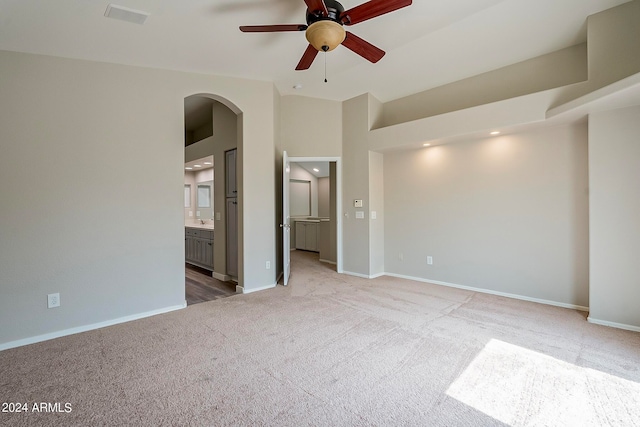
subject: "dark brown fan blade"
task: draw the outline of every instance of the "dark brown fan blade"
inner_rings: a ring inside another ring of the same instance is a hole
[[[346,25],[353,25],[402,8],[412,4],[412,0],[371,0],[367,2],[343,12],[340,16],[341,22]]]
[[[316,15],[319,11],[324,17],[328,16],[328,11],[326,6],[323,0],[304,0],[310,13],[316,13]]]
[[[318,53],[318,52],[310,43],[306,50],[296,68],[296,70],[306,70],[310,67]]]
[[[307,25],[299,24],[286,24],[282,25],[267,25],[245,26],[240,26],[240,31],[245,32],[273,32],[296,31],[304,31],[307,29]]]
[[[342,44],[349,49],[366,59],[373,63],[377,62],[385,55],[384,51],[380,49],[366,41],[356,36],[348,31],[346,31],[346,37]]]

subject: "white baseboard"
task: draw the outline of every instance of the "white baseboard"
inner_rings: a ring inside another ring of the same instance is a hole
[[[320,262],[336,265],[337,263],[334,261],[327,260],[323,259],[319,259]]]
[[[367,275],[359,273],[351,272],[347,271],[343,271],[342,274],[344,274],[361,278],[369,279],[371,278]]]
[[[72,328],[36,336],[0,344],[0,351],[31,344],[88,331],[102,328],[157,315],[185,308],[187,305],[186,300],[183,304],[172,306],[150,311],[122,317],[110,320]]]
[[[616,328],[627,330],[631,331],[640,332],[640,326],[636,326],[607,321],[596,319],[589,316],[587,320],[589,323]]]
[[[369,275],[358,273],[346,271],[341,271],[343,272],[339,272],[339,273],[357,277],[368,279],[374,279],[383,276],[388,274],[386,273],[378,273],[373,275]]]
[[[471,291],[505,297],[538,303],[586,312],[590,311],[588,307],[554,301],[541,299],[515,294],[501,292],[492,290],[461,285],[445,282],[432,280],[416,277],[390,273],[384,273],[389,276],[422,282]]]
[[[215,272],[216,271],[212,272],[212,277],[218,280],[223,281],[229,281],[231,278],[231,276],[223,274],[217,273]]]
[[[275,288],[277,284],[273,284],[269,285],[258,288],[248,289],[243,288],[245,287],[240,286],[236,286],[236,292],[238,293],[247,294],[265,290]]]

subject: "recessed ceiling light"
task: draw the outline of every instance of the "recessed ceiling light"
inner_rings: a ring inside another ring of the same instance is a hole
[[[196,165],[193,166],[197,168],[203,167],[201,165],[198,164]]]
[[[319,169],[317,168],[313,168],[313,171],[318,172],[319,172]]]
[[[190,167],[185,167],[186,170],[191,170],[194,168]]]
[[[205,165],[212,165],[212,163],[210,162],[204,162]]]
[[[432,145],[430,143],[426,143],[422,145],[425,147],[428,147]]]
[[[303,85],[299,83],[296,84],[292,87],[297,90],[302,89]]]
[[[500,134],[500,131],[494,131],[489,134],[491,135],[496,135]]]

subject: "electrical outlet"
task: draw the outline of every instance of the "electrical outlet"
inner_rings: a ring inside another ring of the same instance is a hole
[[[221,214],[220,212],[216,212],[216,220],[219,221],[221,220]]]
[[[200,211],[196,211],[196,215],[199,219],[200,215]]]
[[[193,211],[189,211],[189,217],[193,217]]]
[[[377,212],[375,211],[371,211],[370,216],[370,218],[374,220],[377,219]]]
[[[55,308],[60,306],[60,295],[59,293],[55,293],[53,294],[49,294],[47,295],[48,299],[48,308]]]
[[[266,261],[266,269],[270,269],[271,268],[271,264],[270,261]]]
[[[426,260],[428,265],[432,265],[433,263],[433,257],[431,256],[427,256],[427,259]]]
[[[399,253],[398,256],[399,260],[401,261],[405,260],[404,259],[403,253]]]

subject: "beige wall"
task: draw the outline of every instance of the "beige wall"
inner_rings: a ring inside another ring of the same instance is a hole
[[[265,260],[274,259],[274,196],[273,85],[269,83],[0,51],[0,198],[11,203],[0,203],[0,325],[0,346],[10,346],[39,336],[44,338],[67,331],[182,307],[184,303],[184,229],[183,200],[184,170],[184,97],[196,94],[211,93],[229,101],[244,117],[241,132],[244,146],[242,202],[245,206],[244,229],[244,286],[250,290],[274,284],[273,269],[265,270]],[[60,292],[61,308],[46,309],[47,293]]]
[[[640,329],[640,310],[637,305],[640,300],[640,264],[638,260],[640,252],[640,106],[625,109],[593,114],[589,116],[589,171],[590,193],[590,320],[598,323],[630,325]]]
[[[577,306],[588,306],[588,222],[587,131],[585,123],[416,150],[389,152],[384,155],[385,265],[387,272]],[[433,256],[433,265],[427,265],[426,256]]]
[[[281,129],[282,149],[287,151],[289,157],[337,157],[341,155],[342,149],[342,104],[336,101],[324,100],[298,96],[283,96],[280,101],[281,107],[280,125]]]
[[[452,83],[392,101],[384,103],[382,117],[374,128],[389,126],[507,99],[581,82],[587,81],[587,44],[581,44],[558,51]]]

